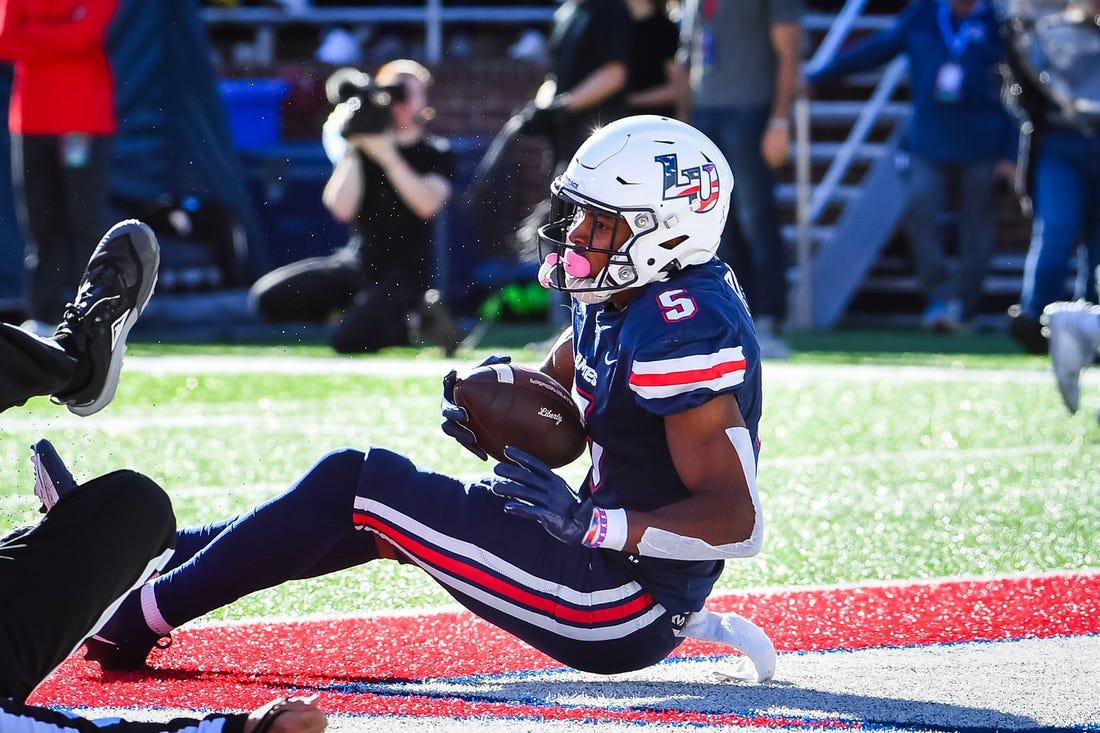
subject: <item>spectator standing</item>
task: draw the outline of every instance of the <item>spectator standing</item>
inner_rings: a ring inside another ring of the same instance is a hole
[[[624,0],[565,0],[555,12],[550,39],[550,73],[537,92],[534,102],[527,109],[528,118],[522,132],[545,136],[549,145],[551,177],[560,175],[578,148],[595,129],[629,114],[626,93],[630,55],[632,22]],[[518,250],[535,251],[534,230],[547,213],[550,200],[544,200],[524,221],[517,236]],[[563,327],[569,318],[567,298],[552,292],[549,322],[556,328]]]
[[[1096,111],[1100,106],[1100,0],[1066,0],[1045,5],[1037,14],[1031,4],[1019,3],[1021,14],[1015,14],[1012,2],[1006,18],[1006,35],[1009,39],[1008,97],[1014,110],[1023,115],[1027,142],[1020,151],[1025,174],[1018,177],[1020,191],[1034,213],[1032,235],[1026,259],[1019,303],[1009,309],[1009,333],[1027,353],[1044,354],[1049,347],[1040,323],[1046,306],[1066,299],[1068,264],[1076,251],[1085,254],[1076,275],[1071,298],[1097,303],[1097,288],[1092,276],[1100,262],[1100,115]]]
[[[117,9],[117,0],[0,0],[0,60],[13,61],[15,72],[8,119],[12,150],[12,174],[16,208],[25,245],[27,328],[41,335],[51,335],[59,322],[66,304],[74,298],[82,269],[106,224],[107,176],[116,126],[113,78],[105,48],[106,30]]]
[[[326,136],[335,166],[323,192],[323,203],[337,220],[350,223],[353,233],[348,243],[330,255],[293,262],[262,276],[251,288],[250,299],[256,311],[267,321],[326,321],[335,316],[339,318],[332,335],[332,348],[341,353],[373,352],[385,347],[410,343],[409,314],[417,314],[425,333],[450,353],[458,346],[459,334],[431,285],[434,267],[433,222],[451,195],[455,158],[447,140],[427,133],[424,125],[432,115],[426,94],[432,80],[429,70],[415,61],[404,59],[383,64],[371,83],[380,88],[398,84],[402,90],[381,111],[355,96],[339,103],[326,124]],[[374,115],[384,118],[378,129],[372,124]],[[358,74],[362,84],[370,82],[369,76]],[[333,136],[342,143],[331,145]]]
[[[763,356],[771,358],[788,358],[790,350],[780,334],[787,312],[785,249],[780,234],[772,171],[787,161],[790,147],[790,113],[799,82],[801,55],[801,0],[686,0],[681,25],[681,62],[688,67],[693,95],[692,124],[716,142],[731,165],[736,183],[733,199],[735,216],[728,219],[720,255],[733,267],[743,285],[751,307]]]
[[[671,16],[665,0],[627,0],[627,7],[632,18],[630,55],[628,68],[627,99],[631,114],[654,114],[685,120],[689,117],[690,92],[685,71],[676,59],[679,42],[679,26]]]
[[[1006,56],[994,8],[981,0],[922,0],[909,6],[891,26],[864,39],[807,75],[808,84],[816,85],[880,66],[902,53],[908,61],[913,113],[906,131],[908,202],[905,227],[920,282],[927,299],[921,325],[942,334],[954,331],[972,318],[993,248],[995,221],[995,185],[998,178],[1011,181],[1015,174],[1017,128],[1000,103],[998,69]],[[948,191],[957,190],[958,266],[951,268],[939,224],[947,205]]]

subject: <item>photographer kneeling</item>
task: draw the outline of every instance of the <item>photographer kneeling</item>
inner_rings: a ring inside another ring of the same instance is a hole
[[[326,83],[326,93],[335,107],[324,127],[325,147],[335,166],[323,192],[323,203],[336,219],[350,224],[352,235],[348,243],[329,256],[309,258],[280,267],[257,280],[250,292],[251,305],[266,320],[275,322],[298,321],[324,322],[339,316],[331,341],[338,353],[373,352],[385,347],[410,343],[410,319],[419,322],[425,336],[451,354],[458,345],[459,333],[431,285],[434,262],[432,245],[433,221],[451,195],[455,160],[447,140],[426,133],[424,126],[433,113],[426,102],[431,73],[415,60],[394,60],[381,67],[374,78],[349,68],[336,71]]]

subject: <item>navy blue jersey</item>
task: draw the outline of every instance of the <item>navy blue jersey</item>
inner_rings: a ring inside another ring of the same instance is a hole
[[[669,452],[663,418],[703,404],[722,392],[735,395],[756,451],[761,405],[760,355],[751,318],[737,279],[726,265],[716,258],[705,264],[686,268],[669,280],[644,286],[625,311],[610,306],[574,304],[573,343],[575,366],[574,395],[587,421],[593,465],[581,491],[599,506],[647,511],[685,499],[691,495],[678,475]],[[698,610],[722,570],[722,561],[674,561],[634,556],[630,557],[648,587],[669,609]]]

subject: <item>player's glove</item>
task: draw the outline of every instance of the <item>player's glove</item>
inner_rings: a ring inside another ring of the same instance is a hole
[[[443,420],[440,426],[443,432],[454,439],[461,445],[483,461],[488,459],[487,453],[477,445],[476,435],[467,425],[469,418],[466,409],[455,403],[454,392],[457,375],[457,371],[452,369],[443,377],[443,390],[441,404],[441,408]],[[484,366],[510,363],[511,356],[491,355],[481,362],[478,366]]]
[[[513,446],[507,446],[504,450],[505,456],[515,463],[499,463],[494,470],[497,475],[508,480],[492,484],[491,490],[496,494],[510,500],[505,505],[504,509],[506,513],[538,522],[549,534],[565,544],[581,545],[592,521],[593,505],[591,498],[581,502],[566,481],[558,476],[544,463],[537,458]]]

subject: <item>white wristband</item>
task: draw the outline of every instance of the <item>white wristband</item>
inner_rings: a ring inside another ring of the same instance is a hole
[[[618,551],[624,548],[627,538],[627,521],[625,509],[606,509],[594,506],[589,527],[582,541],[584,545],[593,548],[604,548]]]
[[[768,120],[768,127],[773,128],[788,129],[790,125],[788,118],[773,117]]]

